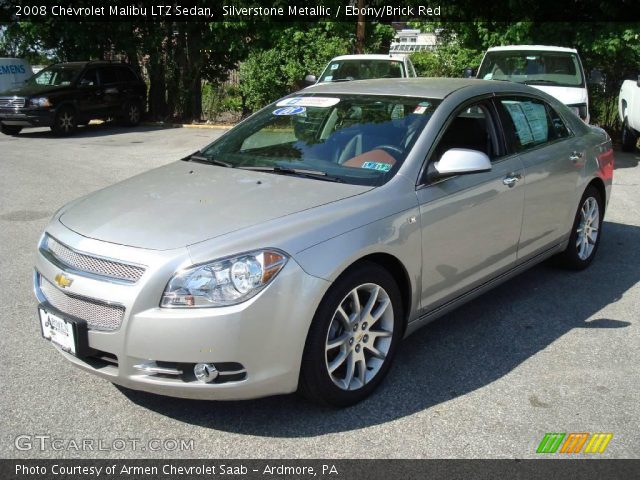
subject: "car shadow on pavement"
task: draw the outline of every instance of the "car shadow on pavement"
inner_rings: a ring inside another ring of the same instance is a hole
[[[573,329],[590,329],[589,335],[598,335],[601,329],[624,328],[630,325],[630,321],[610,318],[590,319],[606,306],[616,302],[640,280],[640,227],[606,221],[603,229],[604,235],[596,258],[590,268],[581,272],[561,270],[546,262],[520,275],[414,333],[401,344],[394,365],[385,381],[368,400],[344,410],[317,406],[295,395],[288,395],[248,401],[225,402],[183,400],[159,396],[118,387],[122,393],[134,403],[176,420],[214,430],[269,437],[305,437],[352,430],[384,423],[419,412],[488,385],[499,379]]]
[[[24,130],[19,134],[18,138],[44,138],[49,139],[54,138],[58,138],[63,141],[77,139],[99,137],[131,133],[136,133],[160,130],[173,127],[146,125],[139,125],[135,127],[130,127],[124,126],[116,122],[106,122],[98,124],[91,124],[84,126],[79,126],[75,133],[71,136],[57,137],[50,129],[46,128],[30,129]]]

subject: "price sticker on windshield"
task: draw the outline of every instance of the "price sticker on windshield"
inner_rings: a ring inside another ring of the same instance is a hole
[[[278,107],[291,106],[311,107],[315,107],[326,108],[334,106],[340,102],[340,98],[330,97],[294,97],[292,98],[288,98],[281,101],[276,104]]]

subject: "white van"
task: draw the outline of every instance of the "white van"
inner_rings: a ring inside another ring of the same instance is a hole
[[[4,91],[21,84],[33,75],[32,69],[29,63],[22,59],[12,58],[0,58],[0,92]]]
[[[477,73],[477,78],[491,80],[505,80],[530,85],[543,91],[553,96],[571,108],[586,124],[590,121],[587,84],[582,64],[576,49],[552,46],[526,45],[507,46],[493,47],[487,50]]]

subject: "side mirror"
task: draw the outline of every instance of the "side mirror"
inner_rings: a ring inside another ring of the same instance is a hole
[[[448,150],[444,153],[439,161],[434,164],[435,171],[433,173],[436,178],[441,178],[455,175],[485,172],[491,170],[491,162],[488,156],[484,153],[480,151],[461,148],[453,148]]]
[[[476,71],[474,68],[470,67],[466,67],[463,72],[463,77],[466,78],[472,78],[476,76]]]
[[[304,80],[306,84],[311,85],[315,84],[317,81],[317,79],[315,75],[306,75]]]

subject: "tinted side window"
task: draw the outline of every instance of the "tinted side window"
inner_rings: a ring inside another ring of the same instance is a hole
[[[111,84],[118,83],[118,79],[116,73],[116,69],[112,67],[100,68],[100,74],[103,85],[107,85]]]
[[[133,72],[133,71],[126,67],[118,67],[117,70],[118,76],[121,82],[134,82],[138,80],[136,75]]]
[[[548,114],[549,114],[553,128],[554,139],[566,138],[570,136],[570,132],[565,123],[562,119],[553,108],[547,105]]]
[[[523,97],[501,98],[500,103],[506,112],[506,116],[515,135],[514,146],[516,151],[523,151],[569,136],[569,131],[559,115],[547,104],[541,100]]]
[[[91,69],[89,69],[83,74],[79,84],[82,86],[98,86],[97,70],[94,68]]]
[[[440,140],[432,156],[432,161],[438,161],[443,154],[448,150],[454,148],[461,148],[475,150],[483,152],[492,160],[500,157],[499,147],[497,143],[494,126],[491,115],[487,106],[483,103],[479,103],[466,108],[458,114],[447,128]]]

